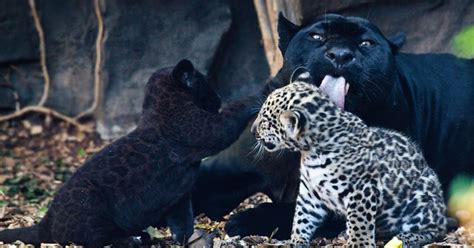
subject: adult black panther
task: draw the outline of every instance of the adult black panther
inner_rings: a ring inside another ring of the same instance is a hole
[[[445,190],[454,176],[460,173],[474,174],[474,88],[474,60],[460,59],[448,54],[407,54],[397,52],[405,39],[400,35],[390,40],[384,37],[380,30],[366,19],[330,14],[319,17],[313,22],[300,26],[295,25],[280,15],[278,30],[280,38],[279,47],[284,56],[284,64],[281,70],[270,82],[270,88],[278,88],[288,83],[295,69],[302,66],[308,68],[318,87],[324,76],[343,77],[345,80],[335,80],[321,86],[341,107],[358,115],[370,125],[394,129],[405,133],[420,145],[430,166],[436,170]],[[274,203],[264,205],[235,216],[228,223],[226,228],[230,235],[256,233],[268,235],[276,226],[280,227],[279,238],[287,238],[287,226],[291,226],[291,217],[295,208],[293,204]],[[269,179],[272,175],[262,174],[264,181]],[[339,85],[335,82],[344,82],[350,85]],[[297,171],[297,161],[293,168]]]
[[[343,77],[350,86],[347,95],[340,91],[345,89],[336,85],[325,86],[326,91],[336,102],[344,102],[345,109],[358,115],[371,125],[395,129],[406,133],[420,145],[429,163],[438,173],[445,189],[455,174],[474,172],[474,115],[474,60],[461,59],[449,54],[407,54],[398,52],[402,40],[398,35],[394,41],[387,40],[377,27],[366,19],[329,14],[321,17],[311,24],[298,27],[281,16],[279,24],[280,41],[279,46],[285,58],[285,64],[273,84],[287,84],[291,72],[300,65],[308,68],[318,85],[326,75]]]

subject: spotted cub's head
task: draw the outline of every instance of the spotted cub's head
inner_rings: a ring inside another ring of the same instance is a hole
[[[276,90],[269,95],[262,107],[255,121],[252,126],[251,131],[256,136],[257,142],[270,152],[276,151],[282,149],[288,149],[294,151],[302,151],[309,150],[311,145],[320,142],[322,146],[328,137],[337,127],[340,117],[343,112],[319,88],[311,84],[299,81],[297,81]]]

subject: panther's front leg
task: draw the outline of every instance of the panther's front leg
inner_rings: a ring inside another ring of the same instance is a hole
[[[375,186],[373,186],[368,183],[361,187],[355,186],[355,191],[348,195],[349,199],[347,210],[347,222],[346,222],[348,234],[347,247],[376,247],[375,234],[375,217],[378,205],[378,191]]]
[[[299,193],[297,198],[295,214],[294,216],[292,229],[291,240],[292,244],[309,244],[314,234],[316,229],[320,226],[325,217],[327,213],[327,209],[323,202],[320,200],[319,196],[311,193],[312,192],[309,188],[309,184],[310,185],[304,176],[301,176],[299,188]]]

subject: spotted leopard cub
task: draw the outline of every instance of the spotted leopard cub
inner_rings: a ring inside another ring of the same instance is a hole
[[[428,167],[420,150],[406,137],[399,133],[380,128],[369,127],[355,115],[341,110],[316,86],[302,82],[295,82],[276,90],[268,97],[252,127],[252,131],[261,145],[271,152],[283,149],[301,152],[300,184],[291,238],[292,243],[308,244],[330,209],[347,217],[348,246],[375,247],[377,238],[387,238],[395,235],[409,246],[418,246],[435,240],[446,232],[445,206],[439,181],[433,170]]]

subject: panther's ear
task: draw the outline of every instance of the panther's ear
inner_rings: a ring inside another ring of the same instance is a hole
[[[299,31],[300,27],[294,24],[283,16],[283,15],[280,11],[278,19],[278,26],[277,28],[279,36],[279,42],[278,46],[283,56],[284,56],[286,50],[291,40],[295,34]]]
[[[172,75],[174,79],[182,83],[183,85],[191,88],[195,80],[195,70],[193,64],[188,60],[184,59],[179,62],[178,63],[173,70]]]
[[[406,37],[405,33],[401,32],[399,32],[394,35],[388,38],[389,43],[393,52],[397,52],[402,48],[406,41]]]
[[[306,121],[305,117],[304,116],[301,112],[297,111],[292,111],[288,110],[279,115],[279,119],[287,136],[294,139],[295,138],[300,134],[303,128]]]

